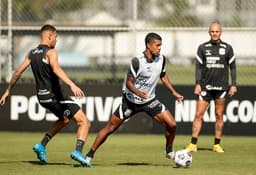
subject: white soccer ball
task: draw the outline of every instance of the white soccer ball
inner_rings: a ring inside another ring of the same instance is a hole
[[[189,167],[192,163],[192,154],[186,150],[184,149],[176,151],[174,160],[176,164],[177,167]]]

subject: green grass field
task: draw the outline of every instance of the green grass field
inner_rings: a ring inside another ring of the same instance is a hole
[[[69,154],[73,150],[75,143],[75,133],[60,133],[48,144],[47,151],[48,160],[49,164],[45,165],[40,165],[37,160],[35,155],[32,150],[32,146],[41,139],[43,133],[29,133],[7,132],[0,132],[1,143],[0,146],[0,170],[2,175],[61,175],[65,174],[70,175],[121,175],[168,175],[172,174],[179,175],[255,175],[256,159],[256,148],[255,150],[256,141],[255,137],[237,136],[223,136],[222,143],[226,153],[215,153],[211,152],[213,136],[201,136],[198,144],[199,148],[199,152],[193,154],[193,162],[191,167],[187,168],[174,168],[170,160],[165,158],[163,153],[164,149],[164,137],[161,135],[152,135],[148,134],[144,135],[126,134],[113,134],[101,148],[97,152],[94,159],[92,168],[84,168],[80,166],[74,161],[70,159]],[[191,136],[185,136],[177,135],[175,141],[175,150],[181,149],[188,144]],[[84,152],[88,150],[96,135],[92,133],[89,137],[85,147]]]

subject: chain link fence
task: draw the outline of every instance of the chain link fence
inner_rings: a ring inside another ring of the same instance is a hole
[[[208,26],[212,21],[217,20],[223,24],[223,34],[222,39],[233,46],[237,59],[238,83],[241,85],[255,85],[256,61],[256,49],[253,48],[256,41],[256,1],[252,0],[128,0],[25,0],[0,0],[0,81],[8,81],[12,72],[23,60],[27,52],[32,48],[36,47],[39,42],[39,32],[40,28],[43,24],[48,23],[55,25],[58,31],[58,41],[56,46],[59,51],[59,61],[64,70],[76,81],[114,83],[123,80],[127,70],[127,66],[133,57],[144,50],[144,38],[147,32],[157,32],[162,36],[163,40],[162,52],[168,59],[168,65],[167,70],[171,80],[175,84],[194,84],[194,62],[196,50],[199,44],[209,40],[208,31]],[[32,77],[31,70],[27,70],[22,78],[23,81],[31,81]]]

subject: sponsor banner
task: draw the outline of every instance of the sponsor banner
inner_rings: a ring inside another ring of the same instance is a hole
[[[35,94],[35,84],[17,84],[13,90],[12,94],[5,105],[0,108],[1,117],[0,120],[0,131],[47,131],[52,124],[52,123],[58,119],[50,112],[41,106],[40,105]],[[86,114],[92,125],[90,132],[96,132],[105,125],[111,115],[120,103],[122,99],[121,85],[86,85],[82,84],[81,86],[87,94],[87,96],[81,99],[74,99],[81,107]],[[238,92],[236,96],[228,99],[224,118],[225,122],[224,130],[224,134],[233,135],[256,135],[256,101],[253,96],[256,87],[252,86],[238,87]],[[177,134],[191,134],[192,124],[194,117],[196,101],[193,93],[194,87],[192,86],[174,86],[178,91],[183,94],[185,98],[182,103],[177,103],[172,95],[167,90],[164,86],[159,85],[157,89],[157,94],[160,101],[166,105],[174,116],[177,122]],[[131,119],[123,124],[118,130],[118,132],[139,133],[163,133],[165,128],[143,113],[139,113]],[[214,108],[214,103],[212,100],[206,113],[205,113],[203,126],[201,134],[212,134],[214,130],[215,115]],[[77,127],[73,121],[63,130],[67,132],[75,132]],[[2,94],[7,85],[5,84],[0,84],[0,93]],[[63,85],[63,88],[68,94],[72,95],[69,89]]]
[[[223,134],[230,135],[256,135],[256,129],[255,131],[256,123],[256,100],[254,95],[253,95],[256,89],[256,86],[240,86],[236,95],[232,98],[228,97],[227,100],[224,118],[224,122],[225,121]],[[168,92],[164,86],[159,86],[158,91],[160,100],[167,105],[175,117],[177,124],[177,133],[182,134],[191,134],[192,128],[192,124],[196,107],[196,97],[193,93],[194,89],[194,86],[176,86],[177,90],[184,95],[184,100],[181,104],[174,101],[175,100]],[[204,116],[203,120],[203,124],[201,134],[214,134],[215,120],[214,102],[211,101],[208,109]],[[155,132],[159,133],[161,126],[154,123],[154,127],[158,129],[154,129]]]

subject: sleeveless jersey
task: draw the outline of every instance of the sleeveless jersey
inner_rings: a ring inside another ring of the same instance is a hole
[[[59,99],[63,97],[63,96],[60,85],[59,79],[54,73],[51,67],[45,57],[47,52],[50,48],[48,46],[44,45],[40,45],[35,48],[31,50],[29,54],[29,58],[31,62],[30,64],[33,72],[34,78],[35,76],[37,95],[40,96],[44,96],[48,98],[50,96],[55,96],[55,98]]]
[[[149,60],[144,53],[140,54],[134,58],[133,58],[128,70],[127,74],[133,76],[135,79],[135,87],[139,90],[145,92],[145,90],[148,94],[148,98],[147,99],[143,99],[138,96],[131,91],[126,87],[126,80],[123,84],[123,91],[125,94],[128,100],[136,104],[144,104],[150,101],[154,98],[155,98],[155,92],[156,86],[159,80],[161,73],[165,72],[166,70],[165,57],[162,55],[157,56],[153,61]]]
[[[231,64],[235,64],[235,57],[234,55],[232,46],[222,41],[218,43],[213,43],[209,41],[202,44],[198,47],[197,54],[196,59],[197,57],[197,63],[196,69],[200,68],[201,72],[201,79],[196,79],[196,83],[200,84],[201,85],[203,90],[226,90],[228,89],[229,77],[229,67]]]

